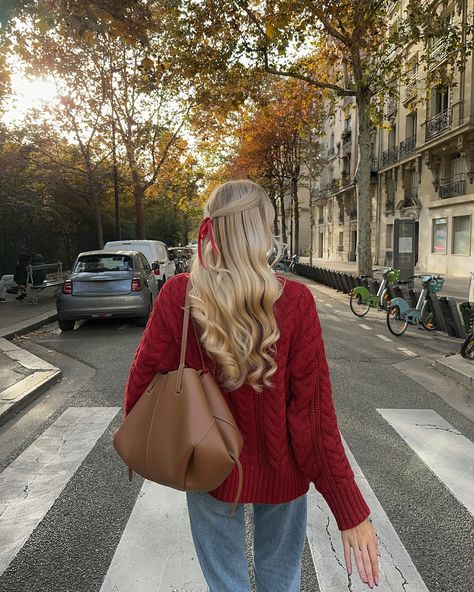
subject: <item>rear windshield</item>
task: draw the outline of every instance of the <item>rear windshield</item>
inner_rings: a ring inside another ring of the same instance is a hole
[[[103,255],[88,255],[80,257],[77,262],[73,273],[81,273],[92,272],[97,273],[119,271],[133,271],[133,262],[131,257],[124,255],[105,254]]]

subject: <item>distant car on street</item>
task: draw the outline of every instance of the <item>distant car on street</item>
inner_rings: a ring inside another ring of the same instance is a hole
[[[158,290],[151,267],[146,257],[141,252],[129,251],[108,252],[100,250],[80,253],[74,263],[70,277],[64,281],[61,292],[56,299],[59,326],[62,331],[73,330],[76,320],[98,318],[127,317],[135,317],[141,326],[145,326]]]
[[[176,268],[174,260],[174,256],[168,249],[165,243],[155,240],[144,240],[132,239],[128,240],[110,241],[105,244],[104,250],[111,251],[120,251],[124,250],[137,251],[144,254],[152,268],[155,281],[160,289],[167,279],[176,274]]]

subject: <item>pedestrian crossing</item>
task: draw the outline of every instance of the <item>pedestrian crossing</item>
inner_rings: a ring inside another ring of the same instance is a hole
[[[0,474],[0,578],[39,524],[117,415],[119,407],[70,407]],[[207,588],[199,567],[189,528],[185,494],[144,481],[114,552],[107,562],[100,592],[205,592]],[[434,474],[462,508],[474,515],[474,443],[432,409],[383,409],[376,410],[394,431],[393,437],[398,439]],[[416,565],[347,443],[342,440],[358,484],[371,510],[371,516],[377,535],[380,553],[380,591],[432,592],[420,574],[420,566]],[[322,592],[335,592],[346,589],[356,592],[368,589],[361,581],[354,563],[352,577],[346,573],[341,537],[333,516],[321,495],[312,487],[308,495],[308,514],[307,539],[316,575],[310,590]]]

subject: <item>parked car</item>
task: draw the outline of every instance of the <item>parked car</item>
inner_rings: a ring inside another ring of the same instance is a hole
[[[80,253],[74,263],[70,277],[64,281],[61,292],[56,299],[59,328],[64,331],[72,330],[77,320],[94,318],[135,317],[142,327],[146,324],[158,291],[151,267],[142,252],[126,251],[108,252],[101,250]]]
[[[176,273],[181,273],[190,271],[190,265],[194,254],[193,250],[185,247],[173,247],[169,249],[170,253],[174,254],[175,258],[176,269]]]
[[[144,254],[153,270],[155,281],[160,289],[167,279],[176,274],[176,268],[174,260],[174,255],[168,251],[167,247],[164,242],[153,240],[133,240],[108,241],[104,246],[104,250],[111,251],[117,251],[128,250],[140,252]]]

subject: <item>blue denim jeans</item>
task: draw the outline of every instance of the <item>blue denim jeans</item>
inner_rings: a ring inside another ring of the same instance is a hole
[[[234,514],[229,515],[231,505],[217,500],[208,494],[200,492],[187,492],[187,501],[193,540],[202,571],[209,587],[210,592],[250,592],[251,588],[245,549],[245,529],[244,504],[239,504]],[[257,592],[299,592],[301,580],[301,562],[306,536],[307,512],[307,499],[304,495],[290,502],[279,504],[253,504],[253,554]]]

